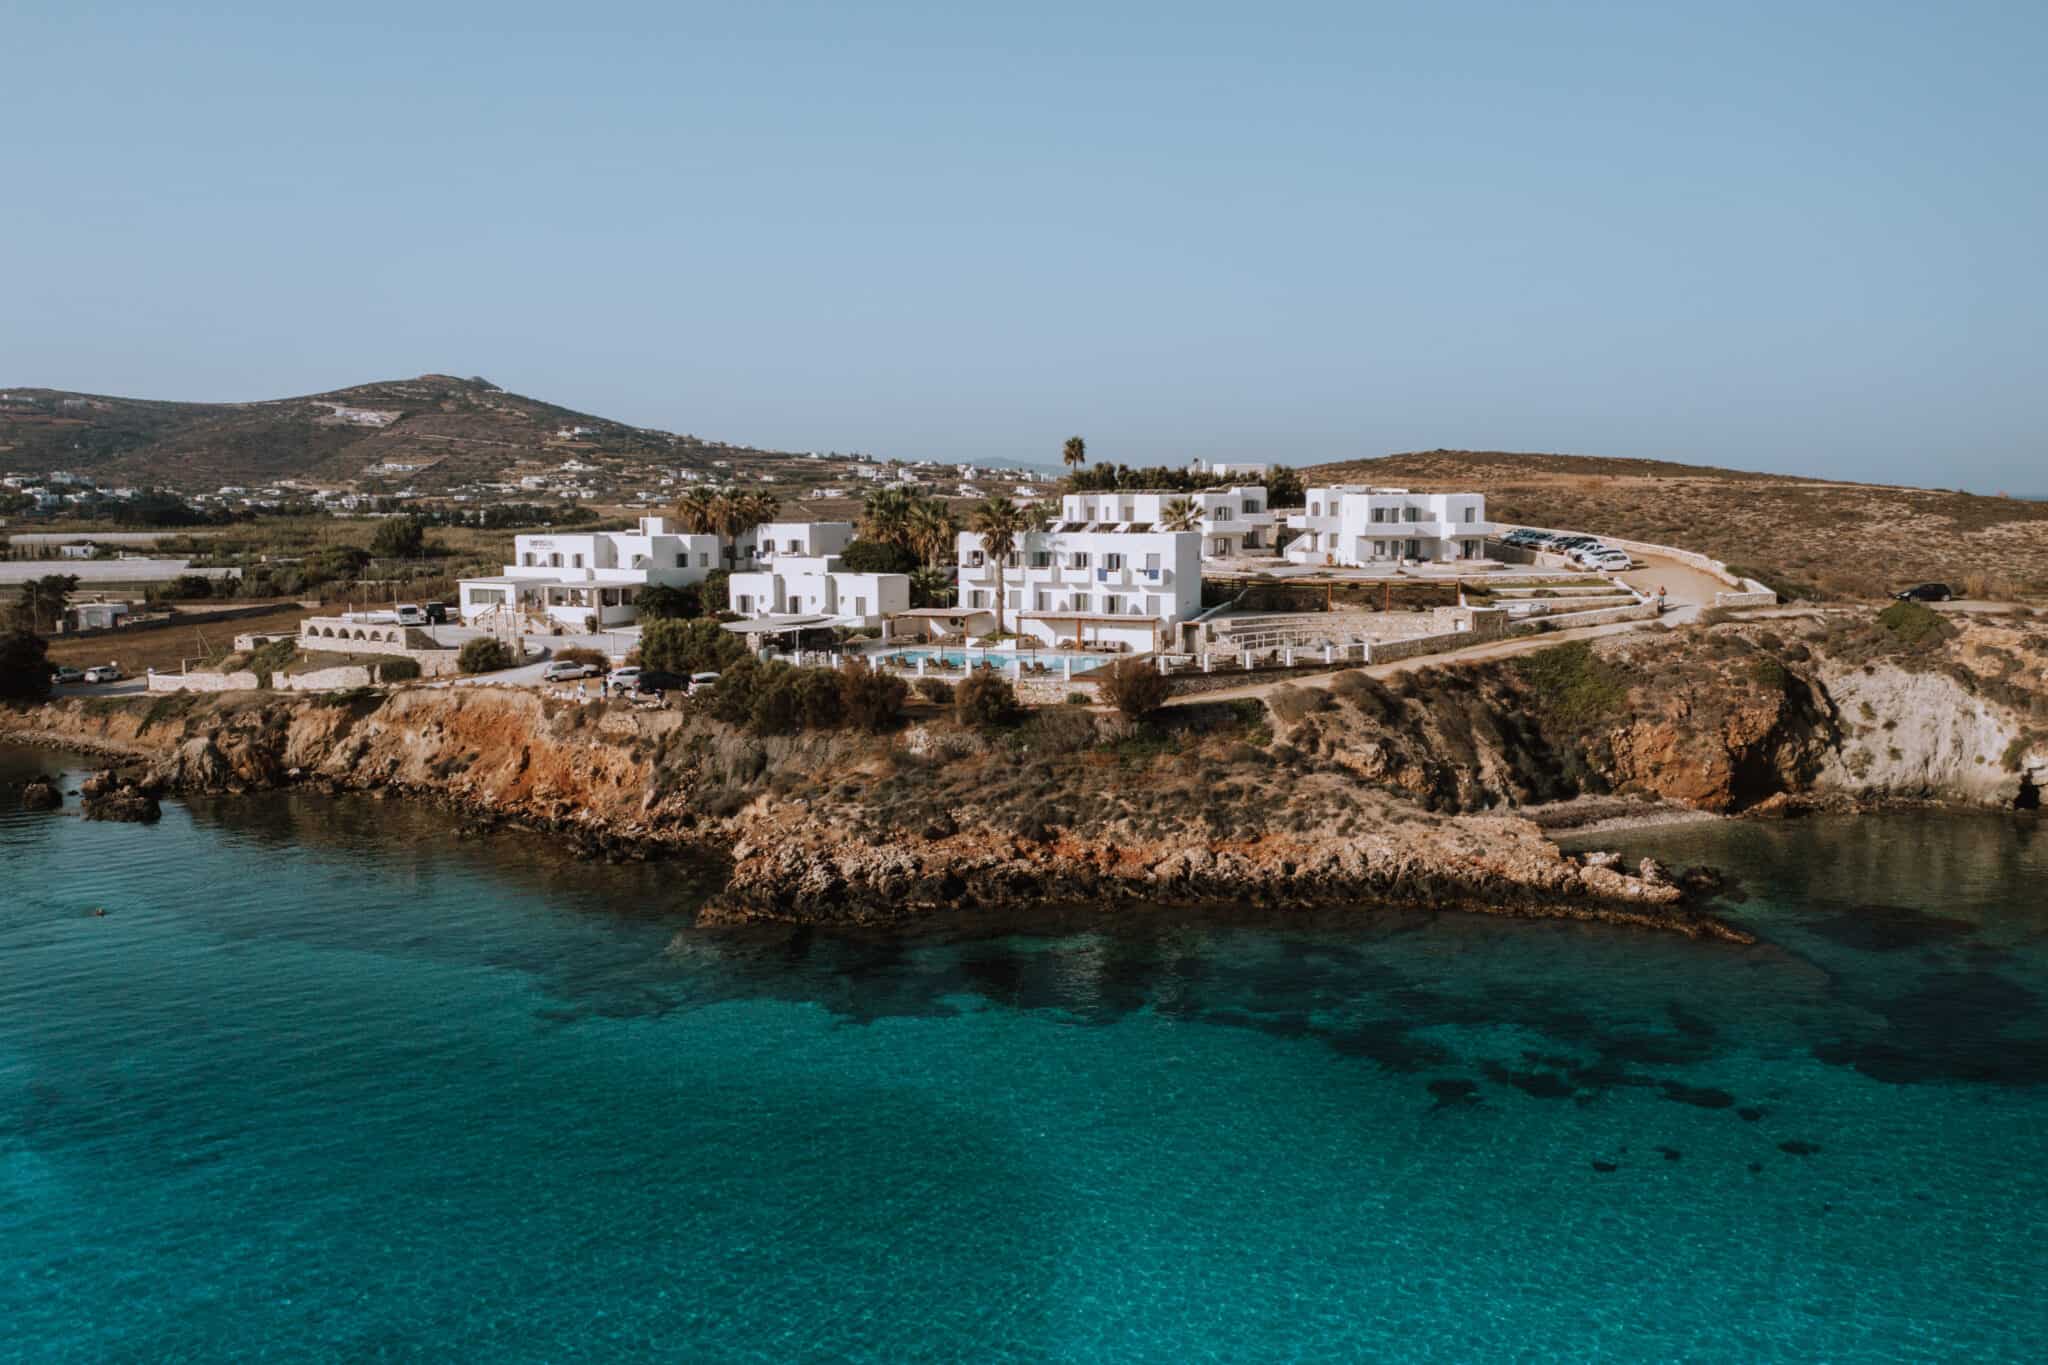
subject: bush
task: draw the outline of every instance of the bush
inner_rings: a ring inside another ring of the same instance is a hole
[[[954,702],[955,690],[952,684],[945,680],[933,677],[924,677],[917,680],[913,686],[917,694],[926,700],[935,704],[949,705]]]
[[[0,636],[0,700],[43,700],[49,695],[51,684],[46,641],[31,631],[13,630]]]
[[[1139,659],[1124,658],[1109,664],[1095,677],[1101,698],[1129,719],[1140,720],[1155,714],[1169,699],[1172,689],[1171,681],[1153,665]]]
[[[503,642],[491,637],[483,637],[467,641],[460,649],[457,661],[460,671],[466,674],[479,674],[508,668],[513,662],[510,652]]]
[[[699,599],[703,613],[713,615],[728,611],[730,606],[729,569],[711,569],[698,587]]]
[[[1764,655],[1754,659],[1751,668],[1752,679],[1760,686],[1771,691],[1785,691],[1789,687],[1792,675],[1777,659]]]
[[[1090,706],[1094,703],[1095,699],[1085,692],[1073,691],[1066,694],[1064,700],[1067,705],[1074,706]]]
[[[659,620],[648,622],[642,629],[640,652],[643,667],[687,675],[699,672],[724,671],[749,655],[746,645],[737,635],[722,629],[716,621],[701,618],[690,620]]]
[[[1021,710],[1015,691],[1009,681],[993,670],[975,670],[955,690],[956,717],[964,724],[983,728],[1009,725],[1019,718]]]
[[[1878,622],[1902,644],[1912,648],[1944,637],[1948,629],[1940,614],[1916,601],[1902,601],[1891,604],[1879,613]]]
[[[417,661],[409,658],[391,658],[379,663],[376,670],[378,680],[384,683],[417,680],[421,675],[421,668]]]
[[[1316,712],[1327,709],[1335,703],[1327,692],[1317,688],[1305,688],[1290,684],[1281,684],[1273,689],[1266,698],[1266,704],[1272,715],[1285,724],[1291,725]]]
[[[865,660],[856,659],[846,662],[839,671],[838,682],[841,711],[845,724],[874,734],[894,728],[900,722],[908,689],[905,682],[892,674],[872,668]]]

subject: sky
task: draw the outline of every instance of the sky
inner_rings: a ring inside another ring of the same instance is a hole
[[[1097,458],[1144,464],[1211,456],[1308,463],[1443,446],[1642,457],[1990,491],[2048,492],[2048,136],[2048,4],[2031,3],[1489,3],[1111,3],[405,3],[114,6],[86,0],[1,0],[0,383],[201,401],[270,398],[431,371],[483,376],[509,389],[630,422],[774,448],[1049,463],[1076,432]]]

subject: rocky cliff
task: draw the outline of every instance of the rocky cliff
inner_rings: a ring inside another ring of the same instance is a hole
[[[1982,621],[1881,620],[1867,612],[1616,637],[1490,664],[1450,664],[1385,681],[1345,672],[1318,688],[1281,686],[1259,703],[1178,705],[1161,724],[1138,727],[1076,708],[1050,708],[1011,730],[983,734],[935,714],[882,737],[840,731],[759,737],[695,714],[552,702],[523,690],[476,687],[297,695],[259,693],[62,702],[11,714],[13,736],[130,756],[140,789],[255,791],[297,785],[421,794],[482,816],[551,828],[593,852],[685,852],[714,861],[720,889],[703,916],[861,922],[1042,903],[1316,905],[1379,901],[1650,924],[1701,935],[1733,932],[1687,907],[1678,878],[1653,867],[1634,874],[1562,855],[1517,808],[1599,792],[1637,793],[1715,813],[1894,798],[2011,806],[2035,803],[2048,774],[2048,707],[2040,674],[2048,637],[2028,616]]]

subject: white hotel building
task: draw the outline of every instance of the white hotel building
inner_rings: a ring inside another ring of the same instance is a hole
[[[1396,564],[1402,561],[1441,562],[1483,559],[1486,539],[1495,529],[1487,522],[1483,493],[1424,494],[1403,489],[1342,485],[1308,488],[1305,512],[1289,515],[1287,526],[1301,532],[1286,548],[1286,557],[1294,563],[1358,567]]]
[[[573,630],[628,624],[636,618],[635,600],[642,589],[655,585],[679,587],[701,582],[713,568],[722,567],[720,536],[671,532],[663,517],[642,517],[635,532],[521,534],[515,537],[514,561],[498,576],[460,581],[460,615],[466,624],[512,612],[527,620],[537,616]]]
[[[1062,523],[1097,523],[1109,529],[1149,530],[1161,523],[1168,505],[1183,497],[1199,510],[1200,556],[1205,559],[1229,558],[1248,551],[1271,553],[1274,543],[1273,517],[1264,486],[1254,484],[1185,492],[1162,490],[1130,490],[1068,493],[1062,497]]]
[[[1133,652],[1151,651],[1167,644],[1171,627],[1201,610],[1201,532],[1159,532],[1142,523],[1070,520],[1020,534],[1003,576],[1005,619],[1021,633],[1048,645],[1061,642],[1121,644]],[[959,604],[962,609],[994,610],[998,572],[974,532],[962,532],[958,538]]]
[[[846,522],[765,524],[741,539],[741,554],[750,556],[755,568],[735,573],[729,579],[730,610],[745,617],[818,616],[832,619],[818,623],[870,628],[910,608],[910,580],[906,574],[855,572],[841,569],[839,556],[852,541],[854,526]]]

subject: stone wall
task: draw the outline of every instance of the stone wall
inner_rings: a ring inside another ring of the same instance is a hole
[[[302,649],[315,652],[388,655],[409,658],[419,664],[422,677],[448,676],[459,672],[458,660],[459,650],[440,646],[428,632],[391,623],[369,623],[341,617],[309,617],[300,623],[298,640]]]
[[[152,693],[250,691],[261,689],[261,680],[253,670],[225,672],[150,673],[147,680],[147,690]],[[271,690],[323,692],[376,685],[375,664],[365,665],[342,665],[296,674],[275,673],[271,675]]]
[[[1630,605],[1526,619],[1515,624],[1508,633],[1522,635],[1568,630],[1623,621],[1656,619],[1660,613],[1655,601],[1645,601]]]

